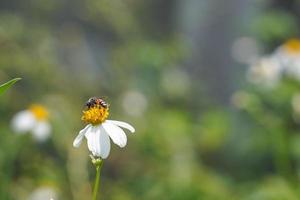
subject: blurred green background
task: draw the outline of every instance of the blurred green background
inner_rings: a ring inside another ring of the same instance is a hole
[[[72,141],[85,124],[80,120],[85,101],[92,96],[106,96],[110,106],[110,118],[128,122],[136,128],[136,134],[128,134],[128,144],[123,150],[113,144],[110,156],[105,162],[102,173],[100,197],[104,200],[160,199],[165,200],[232,200],[236,199],[255,200],[289,200],[300,199],[300,124],[293,116],[291,98],[300,88],[300,81],[285,80],[276,90],[262,91],[260,87],[255,87],[246,82],[247,61],[265,53],[269,53],[289,38],[300,36],[300,0],[225,0],[152,0],[148,1],[132,0],[27,0],[1,0],[0,7],[0,82],[3,83],[15,77],[23,78],[0,98],[0,200],[46,199],[50,195],[56,200],[76,200],[91,199],[91,186],[95,173],[89,158],[86,142],[78,149],[73,148]],[[41,103],[49,109],[52,132],[50,139],[43,143],[36,142],[30,134],[18,135],[12,131],[10,123],[15,113],[25,109],[33,103]],[[232,105],[232,94],[239,90],[252,91],[242,100],[244,109],[238,109]]]

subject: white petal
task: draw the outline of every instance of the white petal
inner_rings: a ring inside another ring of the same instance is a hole
[[[87,140],[88,149],[91,151],[94,156],[99,156],[100,149],[100,145],[99,141],[98,143],[95,141],[99,140],[100,136],[100,132],[99,133],[98,129],[100,130],[100,126],[91,126],[91,128],[90,128],[86,131],[85,136]]]
[[[51,131],[51,127],[49,123],[46,121],[41,121],[37,122],[32,131],[33,136],[38,142],[42,142],[46,140],[50,135]]]
[[[127,137],[123,130],[113,123],[109,121],[106,120],[102,125],[107,134],[108,134],[114,143],[121,147],[125,147],[127,143]]]
[[[19,112],[13,117],[12,122],[12,128],[15,132],[19,133],[23,133],[27,132],[32,129],[35,125],[36,124],[36,120],[34,116],[31,111],[26,110],[25,111],[21,111]]]
[[[101,128],[100,133],[100,147],[101,151],[100,153],[100,157],[104,159],[107,158],[110,152],[110,140],[108,135],[102,126],[99,128]]]
[[[134,133],[135,131],[134,127],[129,124],[125,122],[113,120],[105,120],[108,121],[120,127],[127,129],[131,132]]]
[[[95,157],[96,156],[103,158],[103,159],[108,157],[110,150],[110,143],[108,135],[105,132],[101,126],[101,125],[97,126],[94,126],[89,129],[86,133],[85,135],[87,139],[88,148],[92,153]]]
[[[92,125],[88,124],[85,128],[81,130],[75,139],[74,138],[73,145],[75,147],[79,147],[82,142],[83,139],[85,134],[87,131]]]

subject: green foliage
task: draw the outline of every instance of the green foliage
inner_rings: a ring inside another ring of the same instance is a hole
[[[287,12],[280,10],[270,10],[272,11],[267,11],[261,14],[263,15],[256,17],[253,23],[252,28],[253,32],[257,35],[259,39],[268,44],[272,44],[272,42],[277,41],[281,41],[287,38],[297,35],[297,22],[293,15],[288,12]]]
[[[203,116],[203,120],[199,121],[200,126],[199,133],[199,146],[202,150],[203,151],[214,151],[221,148],[226,142],[226,140],[231,131],[231,120],[228,116],[228,114],[226,111],[222,111],[220,107],[219,110],[214,111],[210,111]]]

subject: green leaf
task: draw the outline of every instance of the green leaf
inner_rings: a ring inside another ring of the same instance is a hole
[[[16,78],[14,79],[13,79],[1,85],[0,86],[0,96],[2,94],[8,89],[15,83],[20,80],[22,79],[20,78]]]

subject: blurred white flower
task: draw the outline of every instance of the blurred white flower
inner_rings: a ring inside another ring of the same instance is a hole
[[[234,59],[236,61],[240,63],[247,64],[251,63],[252,61],[257,59],[259,52],[259,47],[257,42],[254,38],[248,37],[242,37],[235,40],[232,46],[231,52]]]
[[[29,195],[28,200],[50,200],[48,199],[57,200],[58,198],[58,196],[56,192],[53,188],[45,186],[44,186],[37,188]]]
[[[36,104],[30,106],[29,109],[21,111],[15,114],[15,116],[13,117],[11,125],[13,130],[17,133],[23,134],[29,132],[31,132],[33,136],[38,142],[42,142],[49,138],[49,137],[51,133],[51,127],[48,121],[48,114],[49,116],[47,109],[43,106]]]
[[[166,69],[162,74],[161,83],[160,83],[162,88],[167,95],[177,97],[181,97],[186,95],[189,90],[191,86],[191,79],[189,76],[189,74],[184,71],[180,69]]]
[[[267,87],[272,87],[276,85],[277,84],[281,77],[282,67],[281,67],[279,62],[278,61],[275,57],[263,57],[260,59],[255,63],[251,66],[248,72],[247,77],[249,81],[255,84],[260,85]]]
[[[88,123],[86,127],[80,131],[78,135],[75,139],[73,143],[73,147],[79,147],[85,135],[87,141],[88,149],[92,152],[93,156],[99,157],[103,159],[107,158],[110,152],[110,138],[116,144],[122,148],[126,146],[127,142],[127,137],[125,133],[121,128],[128,129],[131,133],[135,132],[135,130],[132,126],[127,123],[119,121],[111,120],[106,120],[109,114],[108,109],[108,105],[102,99],[98,98],[91,98],[87,103],[87,110],[83,111],[82,120]]]
[[[284,71],[287,75],[295,78],[299,80],[300,80],[300,40],[298,39],[290,39],[276,50],[273,55],[278,60]]]
[[[123,108],[127,114],[128,113],[130,115],[138,117],[139,116],[143,116],[141,115],[145,112],[146,108],[147,110],[148,102],[144,94],[143,94],[138,91],[129,91],[125,93],[122,103]],[[133,106],[127,106],[129,105],[135,105]]]

